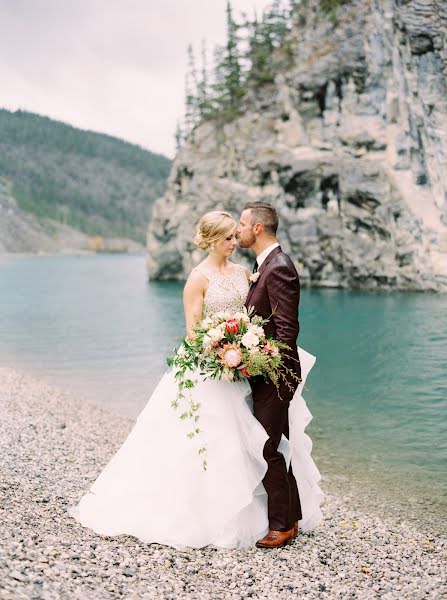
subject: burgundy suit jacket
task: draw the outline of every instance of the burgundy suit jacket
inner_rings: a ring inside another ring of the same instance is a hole
[[[285,351],[293,358],[285,358],[283,362],[301,379],[301,370],[297,348],[297,340],[299,329],[298,311],[300,296],[300,284],[298,274],[290,257],[278,247],[271,251],[259,269],[260,274],[256,282],[251,284],[245,304],[247,308],[254,307],[256,314],[269,321],[264,327],[266,334],[285,343],[290,347],[292,351]],[[289,402],[292,398],[294,393],[283,383],[280,387],[281,397]],[[289,382],[295,390],[299,384],[292,377]]]

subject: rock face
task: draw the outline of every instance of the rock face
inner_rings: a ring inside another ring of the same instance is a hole
[[[276,206],[280,215],[279,239],[283,248],[294,258],[304,285],[356,288],[388,288],[447,291],[447,5],[444,0],[356,0],[339,7],[335,21],[320,14],[317,0],[303,1],[302,18],[293,31],[295,58],[293,68],[277,74],[275,84],[251,99],[248,110],[239,118],[223,127],[208,121],[198,126],[175,159],[166,194],[155,203],[148,233],[148,275],[155,279],[182,279],[203,256],[191,242],[197,219],[206,211],[221,207],[238,215],[246,201],[266,199]]]

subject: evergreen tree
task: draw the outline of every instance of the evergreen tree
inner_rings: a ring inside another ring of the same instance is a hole
[[[302,1],[300,0],[289,0],[289,18],[292,23],[293,23],[295,19],[299,14],[301,7]]]
[[[241,53],[239,48],[238,31],[238,26],[233,18],[231,4],[232,3],[228,2],[226,11],[227,15],[227,38],[225,47],[216,53],[217,60],[215,71],[215,76],[216,80],[214,86],[216,108],[218,109],[224,121],[232,118],[240,111],[240,102],[246,91],[243,82],[241,63]]]
[[[251,31],[247,55],[250,65],[248,76],[248,81],[258,87],[273,82],[276,72],[292,54],[292,50],[288,37],[291,27],[291,12],[292,8],[286,9],[281,0],[275,0],[268,5],[263,13],[261,20],[255,18],[249,25]]]
[[[198,105],[198,84],[194,53],[192,45],[189,45],[187,50],[188,62],[188,70],[185,81],[185,102],[186,106],[185,117],[185,125],[186,133],[189,134],[198,122],[200,117],[200,113]]]
[[[294,53],[290,32],[294,21],[298,20],[300,7],[306,0],[272,0],[259,19],[255,16],[251,21],[244,16],[243,22],[237,23],[234,18],[231,4],[228,0],[226,11],[226,41],[224,45],[214,49],[214,68],[209,72],[206,45],[202,40],[200,69],[196,68],[195,58],[192,46],[188,46],[188,72],[186,80],[186,105],[184,126],[178,139],[185,138],[202,119],[212,118],[222,122],[230,121],[242,112],[242,100],[250,87],[253,91],[267,84],[273,83],[278,69],[287,67]],[[319,0],[323,2],[335,2],[340,3],[347,0]]]
[[[212,110],[212,99],[210,95],[208,65],[206,41],[203,38],[201,48],[201,76],[197,88],[198,95],[197,102],[199,112],[201,117],[206,117]]]
[[[260,21],[256,18],[248,24],[250,31],[249,46],[247,54],[249,64],[248,81],[257,85],[261,85],[267,83],[271,83],[274,79],[274,75],[271,68],[270,61],[272,46],[269,34],[262,19]]]
[[[264,25],[269,37],[272,49],[280,47],[289,31],[288,11],[283,6],[281,0],[275,0],[269,5],[268,5],[264,13],[263,18]]]

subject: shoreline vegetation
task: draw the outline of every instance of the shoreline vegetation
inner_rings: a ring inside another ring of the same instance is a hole
[[[3,599],[125,598],[287,598],[294,597],[310,599],[345,597],[398,599],[439,598],[447,593],[446,578],[442,558],[442,538],[439,532],[411,524],[402,519],[362,511],[351,498],[336,492],[324,472],[322,482],[326,497],[323,507],[324,522],[312,532],[299,535],[290,547],[274,551],[197,549],[176,550],[156,544],[148,545],[130,536],[105,537],[82,527],[67,514],[67,508],[76,503],[125,439],[133,424],[131,419],[115,415],[95,404],[80,400],[33,376],[3,366],[0,370],[0,415],[1,441],[0,504],[3,527],[0,545],[0,594]]]

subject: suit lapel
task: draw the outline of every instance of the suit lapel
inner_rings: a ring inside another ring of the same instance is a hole
[[[262,264],[259,270],[261,276],[268,264],[272,259],[273,257],[282,251],[280,246],[279,246],[275,248],[274,248],[268,255]]]
[[[249,302],[254,290],[258,284],[268,264],[275,255],[282,251],[280,245],[271,251],[263,262],[259,270],[259,276],[256,282],[252,283],[250,286],[246,301],[246,305],[249,306]]]

